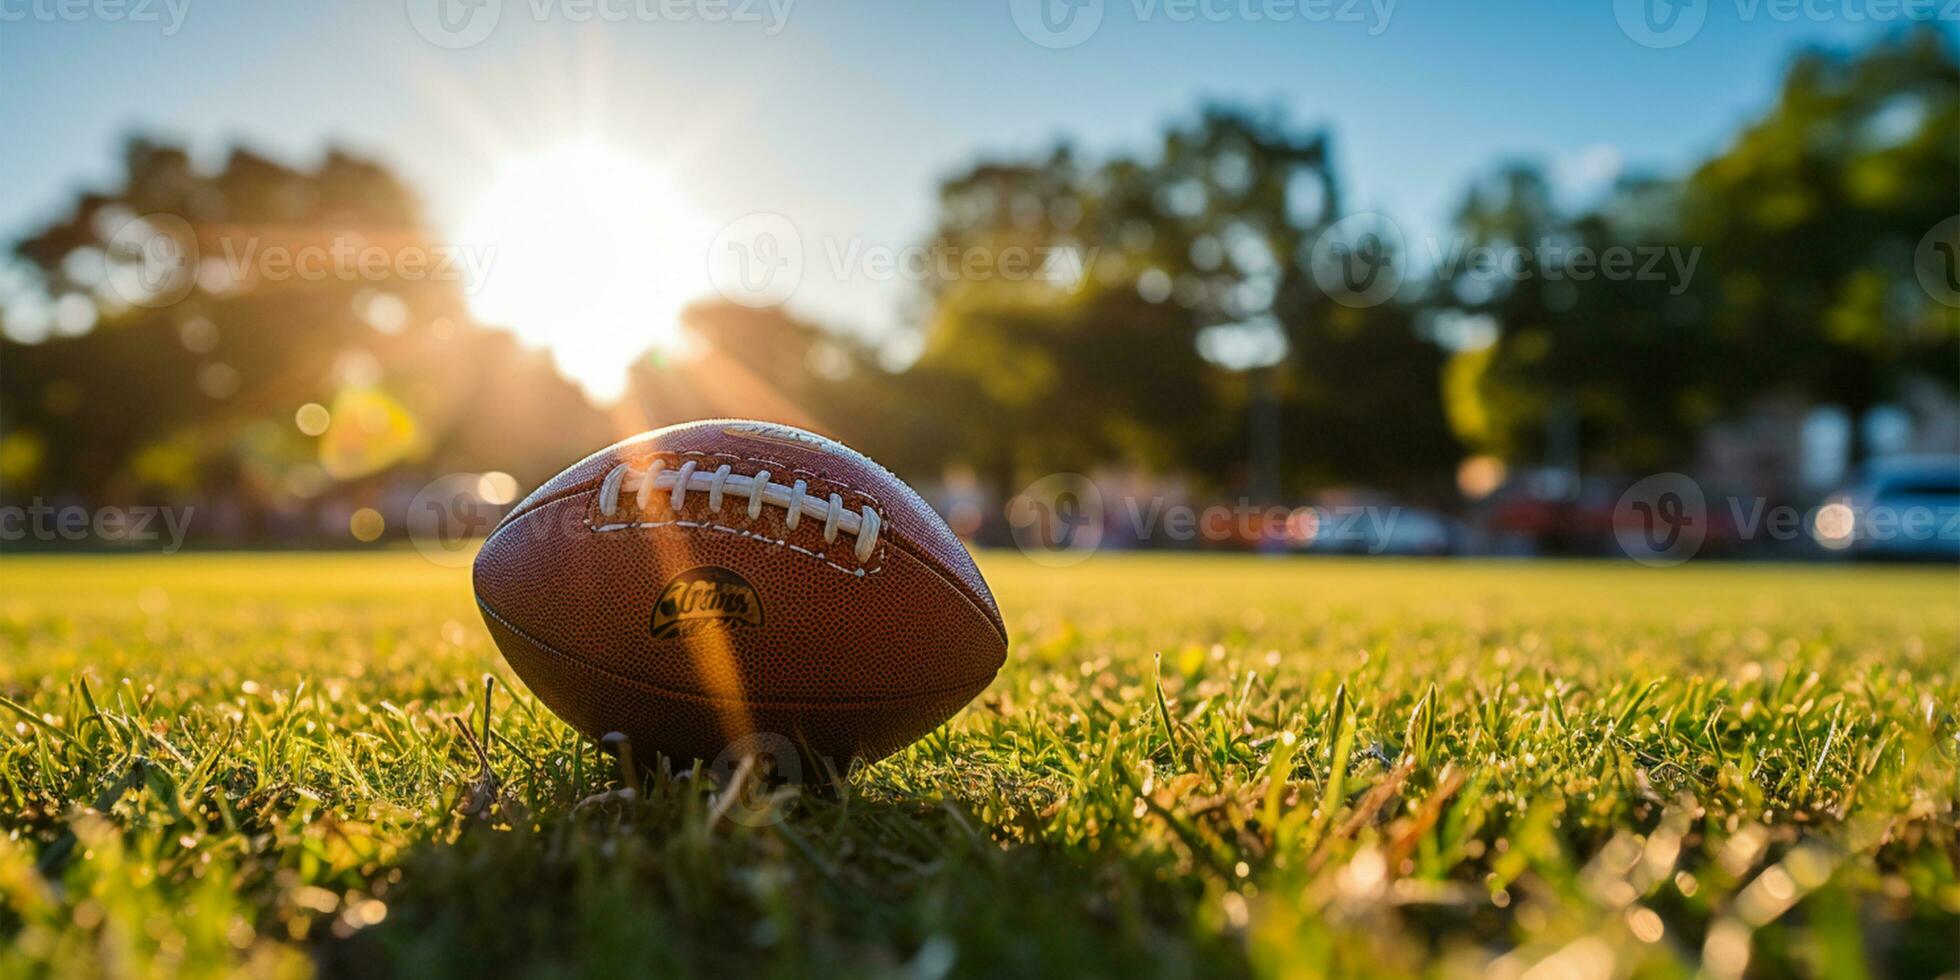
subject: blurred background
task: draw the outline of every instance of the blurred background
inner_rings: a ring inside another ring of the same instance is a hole
[[[128,523],[151,507],[184,515],[183,547],[372,547],[482,533],[499,510],[573,460],[639,430],[719,414],[803,424],[879,459],[982,545],[1016,542],[1016,504],[1033,515],[1043,548],[1091,525],[1099,546],[1376,554],[1621,554],[1628,521],[1678,518],[1684,498],[1708,557],[1960,557],[1960,25],[1938,3],[1035,1],[953,5],[798,4],[794,0],[414,0],[303,7],[208,0],[0,4],[0,548],[147,549],[172,546]],[[1281,515],[1180,536],[1166,506]],[[1890,507],[1931,513],[1930,531],[1869,535],[1867,514]]]

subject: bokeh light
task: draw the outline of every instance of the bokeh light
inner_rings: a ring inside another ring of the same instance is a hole
[[[328,430],[331,420],[331,415],[325,407],[317,403],[310,402],[301,406],[295,414],[295,424],[302,433],[308,436],[320,436]]]
[[[329,475],[337,479],[346,480],[379,472],[410,456],[420,446],[420,430],[415,419],[400,402],[379,389],[351,388],[337,394],[330,412],[331,420],[320,443],[320,463]]]
[[[1507,467],[1501,459],[1491,455],[1474,455],[1463,460],[1457,471],[1457,483],[1460,491],[1467,499],[1478,500],[1488,496],[1503,484],[1508,475]]]
[[[492,471],[483,474],[477,482],[477,496],[485,502],[497,506],[507,505],[517,498],[518,483],[510,474],[499,471]]]
[[[1854,537],[1856,521],[1855,514],[1850,506],[1841,501],[1834,501],[1819,508],[1813,517],[1812,526],[1813,537],[1823,547],[1833,550],[1842,550],[1850,546]]]
[[[357,510],[349,517],[349,533],[360,542],[372,542],[379,539],[385,531],[386,523],[382,515],[374,509],[365,507]]]

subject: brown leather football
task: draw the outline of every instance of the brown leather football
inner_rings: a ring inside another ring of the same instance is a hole
[[[487,626],[510,665],[546,705],[589,736],[623,732],[643,758],[653,750],[680,767],[774,735],[838,767],[891,754],[945,721],[991,682],[1006,655],[1006,631],[992,595],[960,540],[909,486],[868,458],[826,437],[787,425],[743,420],[708,420],[652,431],[610,446],[568,468],[518,504],[490,534],[474,563],[474,587]]]

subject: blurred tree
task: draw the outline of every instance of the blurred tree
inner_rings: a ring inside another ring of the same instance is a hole
[[[797,319],[778,307],[755,309],[719,300],[692,306],[681,315],[687,342],[673,355],[644,355],[630,369],[627,402],[636,411],[635,424],[651,428],[699,418],[726,417],[756,418],[802,426],[837,438],[900,469],[928,472],[946,460],[945,435],[923,414],[910,409],[924,399],[913,378],[892,374],[878,364],[875,349],[850,337]]]
[[[1277,114],[1210,106],[1191,124],[1168,131],[1155,155],[1085,164],[1064,144],[1039,161],[980,164],[943,184],[933,250],[961,272],[932,280],[928,329],[914,375],[930,379],[931,405],[965,455],[1002,494],[1030,475],[1112,462],[1189,475],[1208,487],[1267,493],[1359,481],[1405,490],[1448,468],[1455,456],[1439,408],[1440,352],[1414,336],[1407,311],[1391,305],[1362,310],[1338,306],[1315,288],[1304,262],[1306,250],[1341,211],[1323,133],[1294,133]],[[1016,278],[1003,272],[1009,259],[1025,259],[1039,274]],[[1258,487],[1261,468],[1275,470],[1282,486]]]
[[[1707,248],[1707,266],[1718,288],[1710,325],[1726,340],[1747,348],[1750,357],[1734,365],[1737,386],[1794,388],[1820,401],[1842,405],[1856,418],[1897,392],[1902,378],[1922,374],[1950,388],[1960,384],[1960,312],[1935,301],[1914,277],[1914,253],[1922,238],[1960,209],[1960,69],[1953,37],[1932,26],[1921,26],[1854,53],[1812,49],[1800,55],[1787,73],[1778,102],[1764,118],[1745,128],[1725,151],[1701,166],[1687,182],[1683,214],[1687,235]]]
[[[1915,278],[1914,249],[1960,202],[1960,75],[1950,39],[1926,27],[1883,40],[1860,55],[1807,51],[1793,63],[1776,106],[1684,181],[1626,180],[1595,210],[1575,218],[1563,216],[1542,173],[1516,164],[1473,186],[1456,218],[1466,244],[1523,249],[1520,274],[1440,276],[1429,297],[1429,331],[1458,341],[1446,384],[1451,425],[1469,444],[1513,460],[1566,464],[1559,434],[1568,432],[1589,466],[1653,470],[1685,463],[1704,427],[1772,393],[1843,405],[1856,416],[1896,393],[1902,380],[1920,375],[1952,389],[1960,380],[1960,313],[1935,301]],[[1631,251],[1636,263],[1626,275],[1576,278],[1565,264],[1581,245],[1596,258],[1615,248]],[[1659,255],[1663,277],[1638,275],[1646,256]]]
[[[540,481],[589,446],[610,440],[611,426],[540,352],[522,350],[508,335],[475,326],[463,307],[465,283],[421,224],[412,195],[380,166],[333,151],[310,173],[237,149],[216,173],[200,173],[182,149],[138,138],[127,143],[120,187],[79,196],[66,214],[20,240],[13,250],[30,275],[5,305],[9,320],[0,335],[0,458],[0,489],[11,497],[43,496],[118,503],[175,498],[225,502],[250,521],[265,510],[298,511],[325,497],[373,497],[383,476],[397,485],[448,471],[505,469],[524,482]],[[295,413],[310,402],[331,411],[303,432]]]
[[[1455,349],[1446,384],[1451,425],[1466,443],[1503,458],[1577,470],[1597,468],[1651,469],[1678,462],[1691,452],[1698,431],[1732,403],[1735,352],[1707,329],[1692,274],[1693,249],[1679,239],[1677,186],[1648,179],[1623,180],[1600,210],[1573,219],[1560,212],[1544,174],[1529,164],[1513,163],[1473,186],[1456,216],[1458,236],[1431,288],[1426,331]],[[1486,264],[1471,263],[1476,249],[1504,258]]]

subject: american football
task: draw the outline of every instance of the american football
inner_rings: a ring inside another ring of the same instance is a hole
[[[904,746],[946,720],[989,684],[1006,657],[1006,631],[989,589],[959,539],[911,488],[875,462],[833,440],[786,424],[712,419],[669,427],[618,442],[569,467],[518,504],[489,536],[474,563],[474,590],[486,624],[512,668],[550,708],[591,736],[624,733],[638,753],[656,752],[679,766],[715,758],[748,735],[775,734],[842,770],[853,759],[876,760]]]
[[[1568,980],[1960,977],[1960,70],[1959,0],[1440,0],[989,0],[982,2],[0,0],[0,784],[0,979],[771,977]]]

